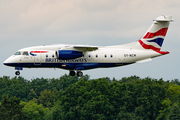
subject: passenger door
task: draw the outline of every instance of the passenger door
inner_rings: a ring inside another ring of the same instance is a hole
[[[42,59],[41,51],[33,51],[35,55],[34,56],[34,65],[41,65]]]

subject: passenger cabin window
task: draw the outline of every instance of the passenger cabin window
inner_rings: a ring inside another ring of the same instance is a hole
[[[25,51],[24,50],[23,55],[29,55],[28,52],[29,51]]]
[[[19,51],[14,54],[15,55],[21,55],[21,52]]]

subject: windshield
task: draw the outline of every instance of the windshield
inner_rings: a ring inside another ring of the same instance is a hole
[[[28,51],[24,51],[22,55],[28,55]]]
[[[19,51],[14,54],[15,55],[21,55],[21,52]]]

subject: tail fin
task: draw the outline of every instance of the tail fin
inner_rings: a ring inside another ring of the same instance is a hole
[[[155,51],[160,51],[161,48],[165,37],[170,23],[172,20],[171,21],[172,16],[161,16],[157,18],[156,19],[148,30],[145,34],[141,39],[140,41],[139,39],[139,42],[144,49],[151,49]]]

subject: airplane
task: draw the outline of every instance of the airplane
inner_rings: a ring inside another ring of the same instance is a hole
[[[98,68],[105,68],[122,66],[131,64],[136,63],[151,61],[153,58],[164,55],[169,54],[169,51],[161,51],[161,48],[168,29],[169,25],[172,20],[172,16],[163,16],[157,17],[153,22],[153,23],[142,38],[138,41],[127,44],[122,45],[106,46],[102,46],[80,45],[65,44],[49,45],[37,46],[24,48],[19,50],[13,55],[4,61],[4,65],[8,66],[15,67],[16,72],[15,73],[16,75],[20,75],[20,70],[23,70],[23,68],[59,68],[69,70],[69,75],[73,76],[77,74],[79,77],[83,75],[83,70],[86,70]]]

